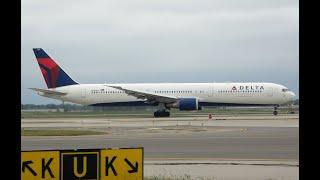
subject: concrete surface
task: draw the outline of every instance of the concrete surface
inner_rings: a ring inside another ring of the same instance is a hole
[[[35,119],[22,119],[22,128],[42,130],[53,129],[85,129],[105,132],[105,135],[82,136],[56,136],[52,137],[36,136],[21,136],[21,149],[26,150],[102,148],[111,147],[135,147],[140,146],[144,147],[145,157],[144,176],[151,176],[182,177],[186,174],[193,179],[210,178],[228,180],[238,179],[249,180],[265,180],[273,179],[290,180],[299,178],[299,115],[291,115],[273,116],[269,115],[243,115],[233,116],[215,116],[212,121],[205,117],[149,118],[57,118]]]

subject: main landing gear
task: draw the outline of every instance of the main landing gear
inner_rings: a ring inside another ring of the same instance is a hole
[[[274,116],[278,115],[278,106],[275,106],[274,108],[273,115],[276,115]]]
[[[169,117],[170,116],[170,112],[163,110],[159,110],[155,112],[154,113],[154,117]]]
[[[155,118],[160,117],[168,117],[170,116],[170,112],[165,110],[167,110],[167,109],[165,105],[166,104],[160,103],[157,111],[155,112],[154,113],[154,117],[157,117]]]

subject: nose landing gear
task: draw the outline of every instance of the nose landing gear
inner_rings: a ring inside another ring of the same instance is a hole
[[[273,115],[276,115],[274,116],[278,115],[278,106],[275,106],[274,108]]]

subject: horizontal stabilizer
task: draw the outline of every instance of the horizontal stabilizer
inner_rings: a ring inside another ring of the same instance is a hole
[[[33,88],[28,88],[37,92],[45,93],[44,94],[46,95],[61,96],[68,94],[66,93],[60,92],[52,90],[47,89]]]

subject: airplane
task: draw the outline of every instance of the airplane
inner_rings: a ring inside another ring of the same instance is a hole
[[[34,88],[30,88],[42,96],[59,100],[63,102],[70,102],[83,105],[96,106],[140,106],[144,105],[153,106],[157,106],[157,111],[154,112],[154,117],[170,117],[170,108],[176,108],[182,111],[195,111],[200,110],[206,106],[274,106],[273,115],[279,114],[277,110],[280,105],[292,102],[296,95],[286,87],[279,84],[263,82],[213,83],[140,83],[118,84],[81,84],[73,80],[46,52],[41,48],[34,48],[33,50],[37,61],[45,81],[48,89]]]

